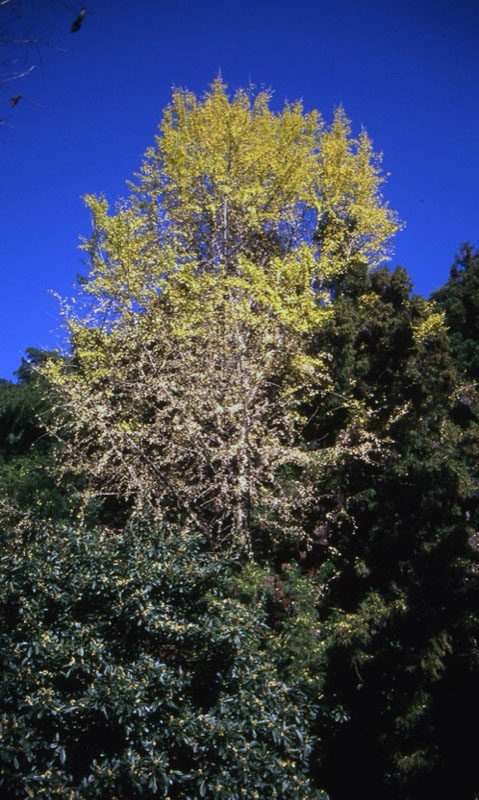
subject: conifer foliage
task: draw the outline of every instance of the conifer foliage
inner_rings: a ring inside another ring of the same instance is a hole
[[[401,800],[440,796],[473,797],[477,782],[467,720],[472,721],[468,703],[477,701],[476,683],[479,672],[477,645],[479,586],[477,553],[471,545],[477,525],[477,470],[469,461],[478,444],[478,426],[470,417],[458,425],[456,419],[463,406],[463,380],[455,364],[441,314],[429,301],[411,295],[411,282],[403,269],[368,271],[359,267],[338,283],[329,333],[338,396],[369,397],[368,406],[376,410],[370,423],[381,428],[393,409],[399,410],[389,428],[389,443],[382,453],[360,463],[349,454],[333,466],[323,490],[326,500],[321,528],[323,556],[321,569],[330,579],[321,601],[326,665],[324,702],[318,724],[320,742],[316,764],[319,778],[334,800],[347,800],[357,787],[373,796]],[[337,401],[313,419],[307,432],[313,446],[341,430],[346,412]],[[351,770],[340,769],[346,758]]]
[[[442,309],[451,335],[451,341],[456,359],[465,374],[476,382],[479,377],[479,250],[475,249],[469,243],[463,243],[450,271],[450,277],[446,284],[435,292],[432,297]]]

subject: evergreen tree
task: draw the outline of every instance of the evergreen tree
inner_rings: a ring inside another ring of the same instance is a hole
[[[329,338],[337,390],[331,397],[329,413],[315,414],[307,431],[312,446],[319,447],[339,434],[355,400],[368,401],[370,426],[379,429],[387,423],[389,432],[382,451],[372,452],[368,461],[348,456],[331,471],[328,482],[329,498],[319,519],[315,560],[329,588],[323,592],[322,615],[327,662],[324,702],[319,719],[318,778],[334,800],[350,797],[353,791],[380,798],[458,797],[471,799],[478,788],[467,718],[472,723],[479,665],[476,645],[478,592],[477,554],[470,547],[471,536],[477,525],[477,491],[466,457],[479,438],[475,424],[465,429],[454,422],[460,384],[441,316],[427,301],[410,295],[411,284],[404,270],[369,272],[360,266],[334,285],[335,300]]]
[[[475,250],[469,243],[463,243],[452,267],[449,280],[442,287],[432,294],[432,298],[444,312],[447,325],[449,329],[452,348],[457,362],[466,375],[475,382],[479,379],[479,251]]]
[[[26,355],[16,373],[18,380],[16,384],[4,380],[0,384],[0,518],[14,521],[31,519],[40,516],[57,516],[65,506],[61,491],[57,487],[53,478],[52,442],[42,421],[48,418],[48,407],[46,383],[39,372],[39,368],[58,355],[54,353],[27,347]]]

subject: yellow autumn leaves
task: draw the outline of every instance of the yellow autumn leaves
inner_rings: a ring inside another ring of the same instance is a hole
[[[242,91],[229,98],[226,86],[218,78],[202,99],[178,89],[164,114],[154,146],[148,150],[129,197],[111,212],[105,198],[87,197],[93,220],[93,235],[83,246],[90,258],[90,274],[84,288],[92,310],[86,318],[69,316],[74,368],[51,364],[48,375],[58,388],[67,423],[58,436],[64,440],[63,459],[67,470],[88,474],[92,492],[116,492],[138,507],[146,505],[160,515],[174,504],[179,519],[217,538],[229,537],[249,549],[252,526],[297,530],[313,492],[312,459],[301,445],[302,404],[328,385],[327,360],[312,347],[312,338],[328,314],[328,286],[359,260],[373,267],[385,258],[390,237],[398,228],[397,218],[382,201],[379,162],[365,133],[354,139],[344,112],[338,110],[329,129],[317,111],[305,113],[299,103],[285,106],[279,114],[270,108],[270,93]]]

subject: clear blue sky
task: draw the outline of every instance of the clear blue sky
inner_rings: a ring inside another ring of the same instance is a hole
[[[306,109],[318,108],[329,121],[334,108],[342,103],[357,132],[363,125],[384,155],[383,168],[391,174],[383,194],[408,226],[396,239],[394,261],[408,268],[420,293],[427,294],[447,279],[451,262],[461,242],[467,239],[479,246],[479,4],[474,0],[321,0],[298,3],[282,0],[245,0],[242,4],[213,0],[90,0],[81,30],[71,35],[69,28],[81,5],[59,0],[24,0],[24,17],[49,44],[30,58],[37,66],[30,77],[0,87],[0,164],[0,261],[1,265],[0,376],[10,378],[26,346],[53,347],[60,341],[58,307],[48,290],[69,296],[77,273],[83,269],[78,237],[89,233],[89,219],[80,199],[83,194],[105,192],[111,201],[126,192],[125,182],[139,166],[144,149],[152,143],[156,127],[174,84],[201,93],[220,71],[231,89],[251,83],[272,87],[278,109],[286,100],[302,99]],[[12,109],[10,98],[18,92],[26,96]],[[0,8],[0,15],[7,15],[8,5]]]

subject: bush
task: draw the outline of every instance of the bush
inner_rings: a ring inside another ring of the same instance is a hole
[[[0,692],[2,750],[0,757],[2,797],[9,798],[133,798],[317,798],[325,796],[313,788],[306,776],[311,743],[308,732],[316,709],[303,684],[285,683],[279,664],[278,633],[272,632],[264,610],[233,589],[240,567],[211,552],[199,536],[180,534],[164,536],[150,525],[137,526],[123,532],[47,528],[31,537],[4,534],[0,587],[1,622],[0,637],[4,663]]]

